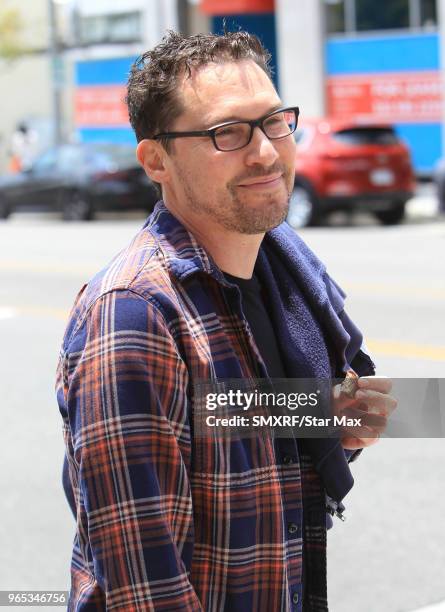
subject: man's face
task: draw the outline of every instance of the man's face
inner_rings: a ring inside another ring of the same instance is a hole
[[[169,193],[172,197],[173,207],[178,206],[185,216],[189,210],[198,215],[203,222],[207,219],[215,221],[226,229],[246,234],[262,233],[280,224],[286,217],[289,197],[293,187],[295,167],[295,142],[292,135],[276,140],[269,140],[259,128],[255,128],[251,142],[245,147],[236,151],[224,152],[216,150],[211,138],[204,137],[182,138],[175,139],[167,161],[169,168]],[[168,131],[184,131],[208,129],[220,123],[232,120],[254,120],[281,106],[281,101],[271,81],[260,67],[251,60],[207,65],[193,72],[191,78],[185,78],[178,93],[185,109]]]

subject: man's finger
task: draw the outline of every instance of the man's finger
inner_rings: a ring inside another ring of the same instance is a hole
[[[374,429],[380,433],[382,433],[386,428],[388,420],[386,415],[380,414],[374,414],[366,411],[360,410],[360,406],[356,408],[350,407],[345,409],[340,413],[348,419],[352,419],[356,420],[359,419],[360,423],[360,427],[368,427]],[[350,429],[348,426],[348,431]]]
[[[365,390],[360,388],[355,394],[354,399],[364,403],[371,409],[376,409],[389,416],[394,411],[397,406],[397,400],[392,396],[370,389]]]
[[[392,388],[392,380],[387,377],[360,377],[357,382],[358,388],[361,389],[370,389],[382,392],[383,393],[389,393]]]
[[[355,436],[351,436],[349,435],[342,438],[342,444],[344,448],[352,450],[361,448],[365,448],[371,446],[379,441],[379,436],[362,438]]]

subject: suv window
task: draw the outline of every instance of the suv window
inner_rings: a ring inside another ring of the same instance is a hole
[[[301,143],[305,138],[307,135],[307,131],[301,128],[299,128],[295,131],[294,138],[297,144]]]
[[[298,146],[299,150],[303,150],[308,148],[311,143],[313,139],[314,133],[314,127],[307,125],[303,127],[298,127],[295,133],[294,132],[294,137],[295,141]]]
[[[332,137],[338,142],[351,145],[366,145],[370,144],[389,145],[397,144],[399,140],[395,131],[391,128],[359,127],[361,128],[352,128],[338,131],[333,133]]]

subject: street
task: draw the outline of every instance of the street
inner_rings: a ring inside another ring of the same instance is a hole
[[[60,487],[63,446],[60,417],[53,391],[56,363],[68,312],[80,287],[128,242],[144,221],[140,215],[127,218],[109,215],[95,222],[64,224],[55,216],[14,214],[8,222],[0,222],[0,342],[1,400],[3,425],[0,431],[2,518],[0,522],[0,589],[68,590],[71,546],[75,525]],[[445,532],[443,526],[445,467],[445,439],[384,439],[363,454],[353,467],[356,484],[346,501],[346,523],[334,519],[334,529],[329,534],[328,584],[331,610],[335,612],[405,612],[445,600]],[[329,272],[347,293],[347,311],[364,333],[366,342],[381,374],[393,377],[445,377],[445,221],[434,216],[434,200],[427,191],[411,202],[409,219],[401,226],[382,227],[366,216],[352,222],[340,220],[327,227],[302,229],[300,234],[327,266]]]

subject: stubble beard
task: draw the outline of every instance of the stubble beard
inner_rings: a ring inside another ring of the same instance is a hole
[[[286,219],[289,206],[289,200],[292,189],[289,185],[290,183],[289,174],[286,170],[281,168],[286,188],[286,197],[272,193],[263,195],[261,203],[256,202],[252,204],[243,201],[239,196],[239,188],[234,185],[229,185],[213,194],[213,201],[211,202],[195,192],[190,182],[182,174],[180,177],[186,197],[188,208],[195,213],[200,215],[204,214],[229,231],[250,235],[264,233],[278,226]]]

